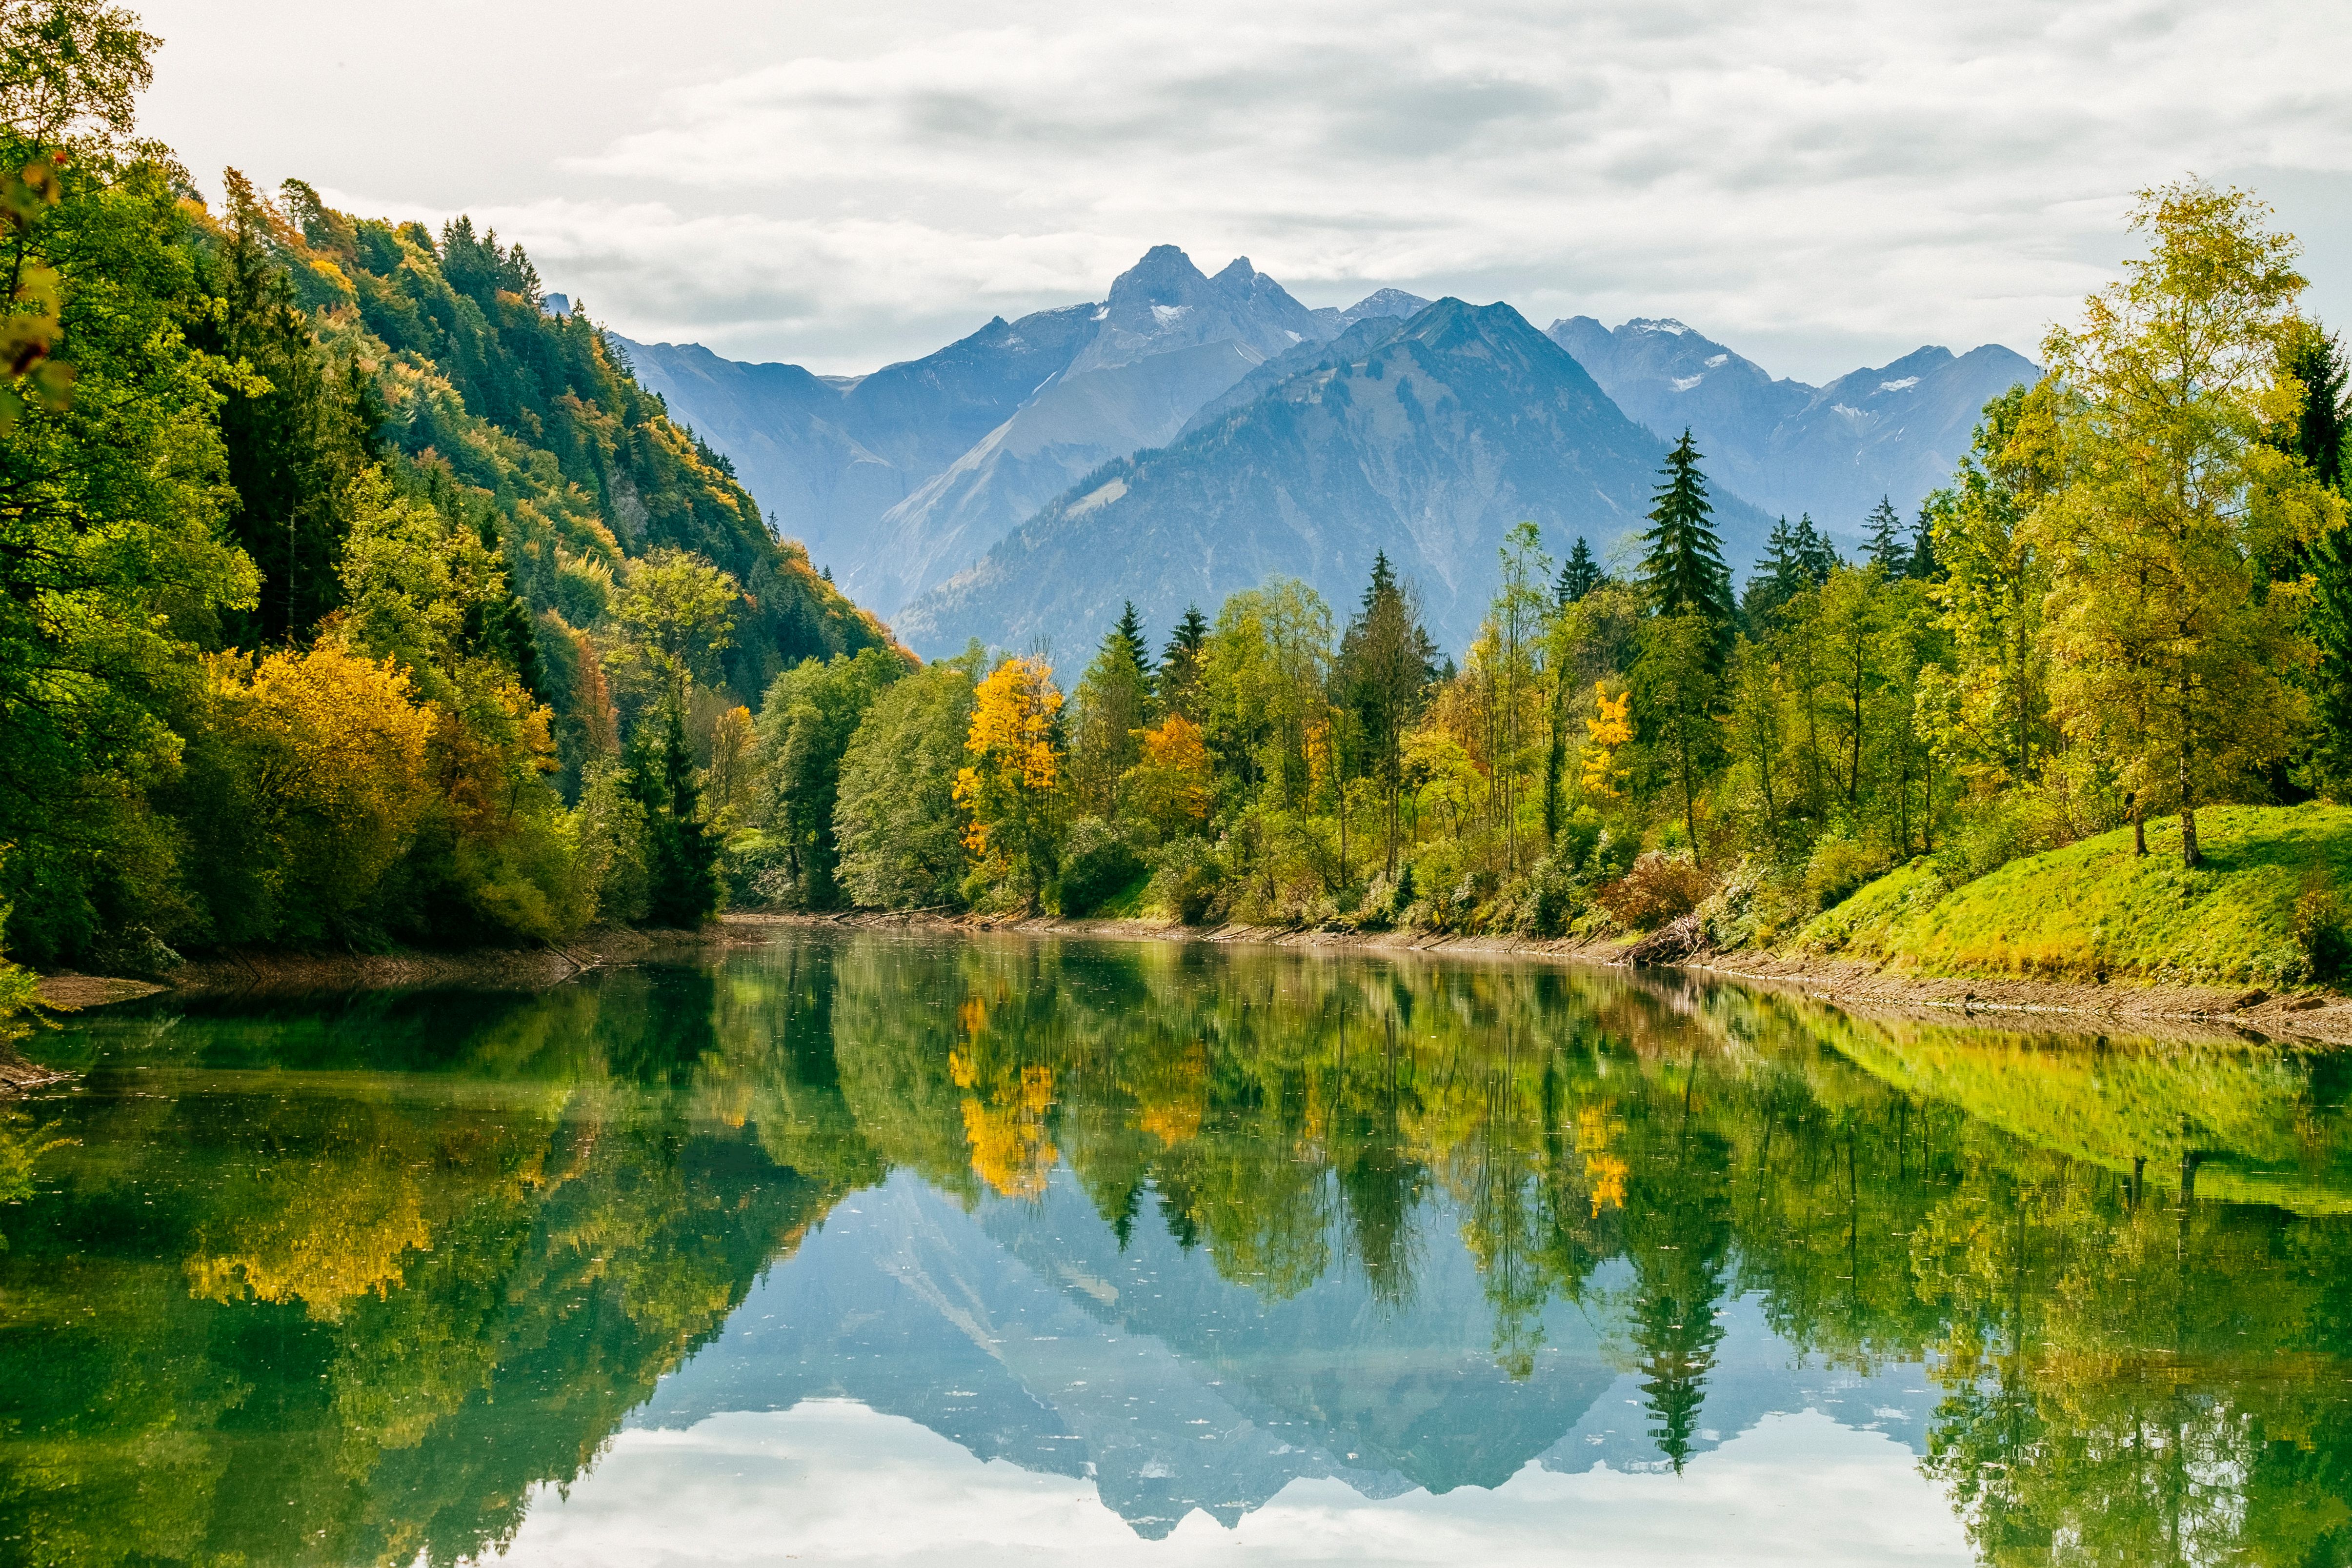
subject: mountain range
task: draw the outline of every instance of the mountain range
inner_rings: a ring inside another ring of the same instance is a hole
[[[1555,552],[1581,533],[1606,557],[1630,558],[1669,438],[1688,426],[1705,454],[1728,560],[1739,570],[1759,552],[1771,514],[1808,512],[1848,541],[1882,494],[1906,514],[1952,470],[1985,400],[2039,372],[2024,357],[1993,344],[1958,356],[1934,346],[1816,387],[1780,378],[1677,321],[1635,319],[1612,331],[1590,317],[1566,318],[1541,333],[1512,310],[1382,289],[1347,309],[1310,310],[1243,258],[1210,277],[1175,246],[1157,246],[1113,282],[1105,300],[992,322],[938,353],[860,376],[819,376],[795,365],[740,363],[698,345],[614,342],[674,414],[729,458],[780,533],[800,538],[850,596],[892,620],[903,640],[926,655],[955,650],[971,636],[998,646],[1087,647],[1129,597],[1158,622],[1278,572],[1302,576],[1338,605],[1353,602],[1375,551],[1384,550],[1419,583],[1433,633],[1456,650],[1474,637],[1505,530],[1523,517],[1538,521]]]

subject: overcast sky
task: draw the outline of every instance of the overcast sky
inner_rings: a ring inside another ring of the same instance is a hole
[[[2255,187],[2305,241],[2310,309],[2352,322],[2352,7],[2337,3],[1885,4],[1412,3],[948,4],[415,0],[396,7],[268,0],[128,0],[165,40],[143,128],[173,143],[210,192],[230,163],[268,184],[296,174],[360,213],[434,220],[463,209],[527,245],[544,279],[626,334],[849,373],[926,353],[1001,315],[1095,298],[1150,244],[1177,243],[1208,271],[1243,254],[1310,305],[1345,304],[1381,285],[1514,304],[1540,326],[1563,314],[1676,316],[1781,374],[1815,381],[1929,343],[2002,342],[2025,353],[2126,255],[2128,192],[2191,171]]]

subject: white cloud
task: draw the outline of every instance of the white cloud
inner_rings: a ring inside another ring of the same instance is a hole
[[[2352,191],[2352,98],[2340,89],[2352,13],[2278,0],[2226,8],[2125,0],[2055,8],[2024,0],[1937,9],[1815,0],[1740,9],[1620,0],[1596,5],[1250,4],[1220,0],[1145,8],[1012,3],[986,10],[899,3],[807,16],[707,0],[654,46],[602,0],[565,25],[566,59],[625,63],[633,47],[659,55],[640,92],[600,90],[593,115],[544,89],[503,99],[509,120],[560,119],[562,149],[476,154],[488,109],[453,121],[473,142],[443,146],[428,123],[398,174],[375,142],[340,174],[335,137],[307,122],[283,156],[320,185],[478,212],[530,244],[546,273],[635,335],[698,337],[730,352],[848,370],[927,350],[996,314],[1093,297],[1147,245],[1173,240],[1210,268],[1243,253],[1314,303],[1343,303],[1380,284],[1512,301],[1540,323],[1559,313],[1674,314],[1789,373],[1817,378],[1928,342],[2003,341],[2025,351],[2112,268],[2127,191],[2183,174],[2273,173],[2315,216]],[[2320,308],[2352,303],[2352,272],[2329,255]],[[179,0],[158,12],[219,13],[219,0]]]
[[[1911,1451],[1883,1435],[1850,1430],[1818,1414],[1775,1416],[1692,1462],[1683,1474],[1553,1473],[1530,1465],[1499,1487],[1366,1500],[1338,1480],[1296,1480],[1229,1531],[1197,1510],[1161,1541],[1139,1539],[1082,1480],[985,1461],[908,1420],[844,1400],[817,1400],[781,1412],[717,1415],[686,1431],[623,1431],[588,1475],[565,1489],[540,1486],[499,1568],[827,1562],[1054,1564],[1253,1563],[1406,1563],[1721,1565],[1969,1563],[1966,1536],[1941,1491],[1919,1475]]]

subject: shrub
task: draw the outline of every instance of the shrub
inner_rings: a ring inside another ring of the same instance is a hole
[[[2343,902],[2331,887],[2313,886],[2303,891],[2294,907],[2293,921],[2294,936],[2314,980],[2329,984],[2340,979],[2352,965],[2352,932],[2347,932],[2347,913]]]
[[[1578,884],[1567,863],[1549,856],[1538,861],[1528,874],[1521,908],[1522,929],[1528,934],[1546,939],[1562,936],[1577,911]]]
[[[1058,883],[1060,913],[1070,918],[1089,914],[1132,884],[1145,869],[1144,863],[1116,829],[1099,816],[1081,817],[1070,829],[1066,844]]]
[[[1622,929],[1643,931],[1694,911],[1711,889],[1705,872],[1692,860],[1654,851],[1641,855],[1623,877],[1600,889],[1596,899]]]
[[[1183,836],[1167,842],[1153,857],[1154,871],[1147,895],[1147,902],[1186,925],[1203,924],[1221,912],[1225,900],[1225,872],[1212,846],[1197,836]]]
[[[1878,868],[1877,858],[1850,838],[1833,834],[1817,842],[1806,865],[1804,886],[1816,909],[1828,909],[1842,901],[1874,876]]]

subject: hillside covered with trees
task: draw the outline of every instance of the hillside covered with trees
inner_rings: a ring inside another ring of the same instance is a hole
[[[0,447],[0,892],[12,953],[37,962],[157,970],[177,947],[556,940],[594,919],[697,920],[717,898],[697,797],[712,735],[747,732],[743,704],[801,660],[890,647],[889,636],[772,532],[724,461],[671,421],[583,313],[550,314],[528,256],[459,218],[439,232],[337,213],[298,182],[272,199],[230,170],[220,207],[207,206],[168,150],[132,132],[156,40],[126,11],[79,0],[0,10],[6,65],[0,148],[13,291]]]

